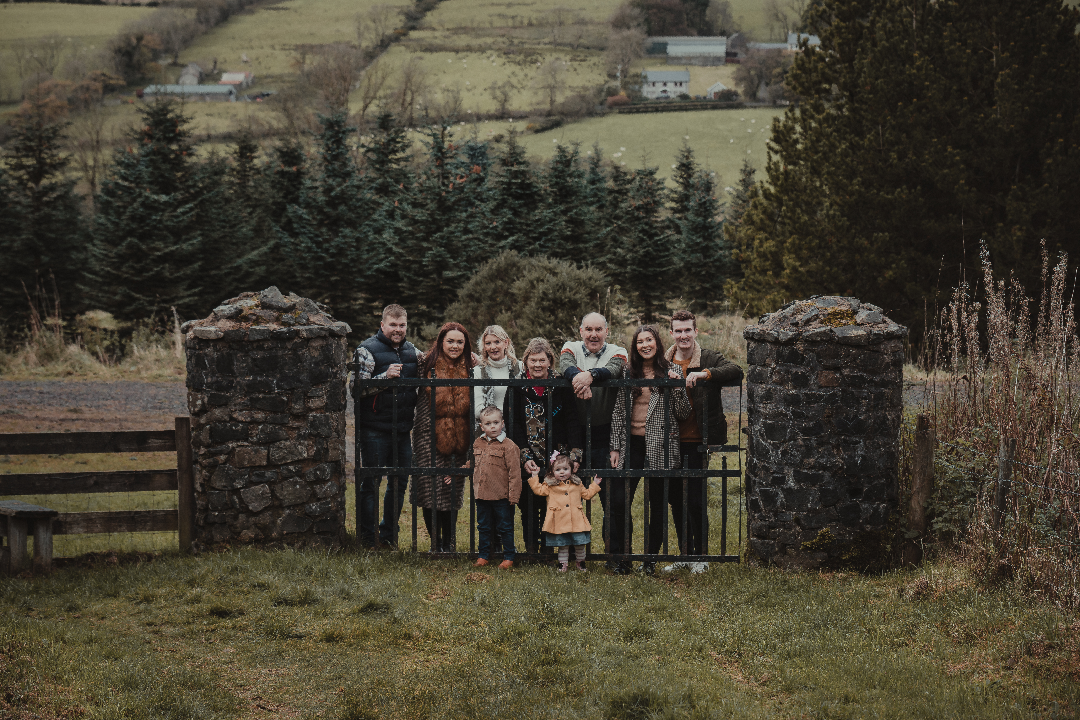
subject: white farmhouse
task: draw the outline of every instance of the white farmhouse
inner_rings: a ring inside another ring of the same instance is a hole
[[[643,73],[644,79],[642,87],[642,94],[649,99],[673,99],[682,94],[689,94],[690,74],[688,70],[670,71],[647,70]]]

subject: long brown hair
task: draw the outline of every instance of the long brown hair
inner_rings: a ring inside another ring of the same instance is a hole
[[[636,344],[639,336],[644,332],[648,332],[653,335],[656,345],[656,351],[652,360],[654,377],[664,377],[670,367],[670,363],[665,356],[665,349],[658,328],[653,325],[642,325],[637,328],[632,338],[629,349],[630,363],[629,378],[638,379],[644,378],[644,358],[638,353]],[[636,397],[641,394],[641,388],[632,388],[632,395]]]
[[[441,355],[444,338],[448,332],[456,330],[463,334],[465,343],[461,359],[468,370],[473,367],[471,350],[472,346],[470,336],[465,327],[456,322],[447,322],[441,327],[437,336],[430,349],[425,355],[420,367],[420,377],[427,377]]]

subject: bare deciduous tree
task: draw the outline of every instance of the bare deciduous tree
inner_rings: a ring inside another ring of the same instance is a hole
[[[349,45],[340,44],[324,47],[307,73],[310,83],[318,92],[328,107],[334,111],[347,109],[350,92],[354,89],[359,79],[363,65],[363,55],[359,49]]]
[[[423,107],[424,120],[430,124],[449,124],[457,121],[463,113],[463,106],[462,93],[459,87],[444,87],[438,92],[429,89],[421,100]]]
[[[53,33],[33,41],[28,45],[29,53],[29,63],[35,72],[43,76],[50,77],[54,75],[63,53],[65,41],[60,35]]]
[[[355,25],[358,43],[362,49],[380,48],[387,44],[391,35],[401,21],[402,15],[402,8],[392,5],[381,4],[370,7],[366,12],[358,13],[355,19]]]
[[[708,8],[706,12],[706,22],[712,30],[714,34],[724,36],[729,36],[734,34],[739,31],[739,26],[734,17],[731,7],[730,0],[710,0]]]
[[[486,88],[489,94],[499,107],[499,117],[506,117],[507,111],[507,107],[513,95],[519,88],[512,80],[507,79],[500,83],[494,82]]]
[[[106,123],[107,117],[100,103],[94,103],[83,111],[74,116],[68,133],[71,155],[88,186],[88,202],[92,205],[107,163],[107,151],[110,143],[106,133]]]
[[[633,5],[628,0],[620,4],[609,18],[608,22],[613,30],[625,30],[638,29],[643,30],[645,25],[645,20],[643,12],[637,7]]]
[[[428,72],[420,58],[414,55],[402,66],[398,76],[398,85],[393,96],[393,103],[398,109],[398,116],[409,128],[415,124],[415,113],[419,99],[425,96],[429,85]]]
[[[389,65],[377,59],[365,68],[358,84],[360,107],[359,119],[361,128],[366,125],[366,115],[370,108],[382,94],[387,81],[391,73]]]
[[[554,108],[558,98],[558,93],[562,89],[567,68],[566,62],[560,58],[551,58],[538,69],[534,82],[534,86],[545,94],[548,100],[548,110],[549,114],[554,112]]]
[[[609,76],[618,77],[621,89],[625,89],[624,82],[628,75],[633,62],[644,55],[644,44],[646,37],[644,31],[639,28],[632,29],[612,30],[605,56],[606,69]]]

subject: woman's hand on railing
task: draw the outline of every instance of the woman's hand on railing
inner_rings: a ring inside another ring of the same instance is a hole
[[[447,476],[443,476],[443,480],[444,484],[449,485],[451,485],[452,481],[452,477],[449,475],[445,475]]]
[[[609,453],[611,467],[616,470],[618,467],[620,456],[620,452],[612,449]]]

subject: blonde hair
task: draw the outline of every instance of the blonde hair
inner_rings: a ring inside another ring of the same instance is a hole
[[[479,336],[478,343],[478,353],[482,359],[482,363],[487,363],[488,359],[485,351],[484,344],[486,336],[493,335],[503,340],[507,343],[506,356],[513,362],[517,362],[513,344],[507,332],[499,325],[488,325]]]
[[[560,453],[553,459],[548,464],[547,470],[544,481],[546,485],[553,486],[560,484],[554,474],[555,465],[565,462],[571,470],[571,474],[569,480],[570,484],[583,485],[582,481],[573,472],[573,463],[569,455]]]
[[[498,415],[501,421],[503,418],[503,414],[500,409],[492,405],[489,405],[480,410],[479,414],[479,418],[482,422],[487,417],[494,414]]]

